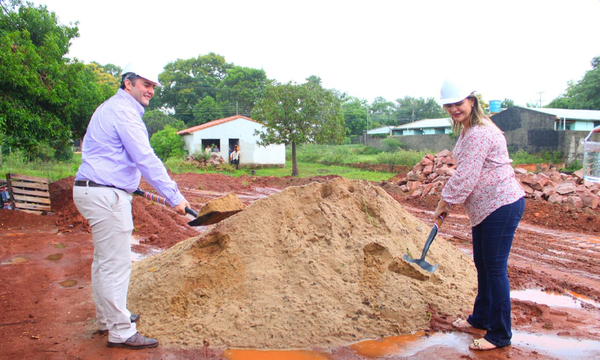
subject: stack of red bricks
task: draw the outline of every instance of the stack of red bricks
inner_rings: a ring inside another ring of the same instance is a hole
[[[523,169],[515,168],[515,176],[520,182],[528,198],[555,203],[563,203],[580,209],[585,207],[595,209],[600,205],[600,184],[583,181],[581,170],[571,175],[558,172],[554,169],[537,173],[530,173]],[[403,178],[397,182],[403,192],[415,197],[429,195],[439,194],[446,182],[455,171],[457,164],[450,151],[444,150],[434,155],[428,154]]]

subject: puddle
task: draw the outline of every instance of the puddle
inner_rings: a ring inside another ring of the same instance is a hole
[[[552,307],[577,308],[582,308],[582,303],[589,304],[600,308],[600,303],[581,295],[570,291],[571,296],[551,292],[547,292],[537,289],[528,289],[526,290],[521,290],[511,291],[511,298],[526,301],[531,301],[539,304],[543,304]]]
[[[136,249],[132,248],[131,255],[133,263],[134,262],[140,261],[152,255],[160,253],[163,250],[155,248],[154,248],[147,246],[136,246]],[[137,252],[133,250],[143,250],[143,252]]]
[[[388,337],[378,340],[367,340],[352,344],[347,347],[357,355],[350,358],[373,359],[377,360],[414,357],[425,350],[434,348],[436,352],[444,353],[443,348],[467,357],[474,353],[468,348],[474,336],[463,333],[435,333],[427,335],[423,332],[418,332],[414,334]],[[578,339],[553,335],[538,335],[517,331],[513,331],[512,345],[533,349],[548,356],[560,359],[590,359],[597,355],[600,350],[600,341]],[[231,349],[223,352],[223,356],[229,360],[332,360],[340,358],[330,352],[324,351],[300,350],[265,350]]]
[[[600,352],[600,341],[588,340],[579,340],[574,338],[564,337],[553,335],[541,335],[517,332],[513,331],[512,345],[516,346],[532,348],[541,353],[562,359],[592,359],[597,357]]]
[[[64,287],[72,287],[78,284],[79,283],[75,280],[66,280],[59,283],[59,284]]]
[[[10,260],[11,261],[2,262],[0,265],[12,265],[26,263],[29,259],[25,257],[16,257]]]
[[[140,241],[138,237],[134,235],[132,235],[130,241],[131,245],[140,245]]]
[[[403,335],[388,337],[378,340],[367,340],[352,344],[347,347],[356,354],[362,356],[359,358],[376,359],[388,359],[396,357],[394,356],[411,357],[429,347],[442,347],[451,348],[467,355],[470,338],[466,334],[458,333],[435,333],[427,336],[424,332],[418,332],[410,335]],[[329,352],[323,351],[295,350],[266,350],[232,349],[224,352],[223,356],[229,360],[329,360],[338,359]]]
[[[58,253],[56,254],[52,254],[45,258],[45,260],[53,261],[57,261],[61,259],[63,255],[62,253]]]
[[[314,351],[290,350],[260,350],[238,349],[233,349],[231,350],[224,351],[222,355],[229,360],[324,360],[329,359],[328,354]]]
[[[63,249],[67,247],[64,244],[58,243],[53,246],[58,249]]]

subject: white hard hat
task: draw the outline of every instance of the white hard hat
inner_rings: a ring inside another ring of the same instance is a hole
[[[146,67],[136,64],[132,63],[128,63],[121,74],[123,76],[128,73],[133,73],[136,75],[152,82],[158,87],[162,87],[158,79],[158,72],[151,70]]]
[[[475,91],[470,87],[465,86],[465,84],[459,85],[460,84],[452,79],[446,79],[442,85],[441,89],[441,93],[440,100],[443,105],[456,103],[461,101],[465,99]]]

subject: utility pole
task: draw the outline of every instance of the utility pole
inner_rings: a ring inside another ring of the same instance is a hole
[[[544,92],[542,91],[540,92],[535,93],[540,95],[539,105],[539,108],[542,108],[542,95]]]

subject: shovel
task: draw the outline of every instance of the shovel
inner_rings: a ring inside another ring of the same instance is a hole
[[[195,219],[187,223],[190,226],[204,226],[214,224],[241,211],[241,209],[235,208],[215,210],[206,204],[200,211],[200,215],[195,211],[185,206],[185,212],[193,216]],[[164,205],[168,205],[166,199],[155,194],[144,191],[139,188],[132,194],[141,196]]]
[[[430,247],[432,243],[438,232],[439,229],[448,213],[443,212],[439,217],[433,227],[427,239],[420,259],[412,259],[406,254],[402,257],[405,261],[419,265],[422,269],[432,274],[437,269],[439,265],[432,265],[425,261],[425,258]]]

